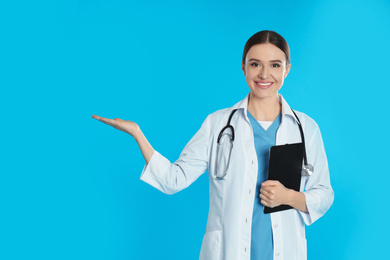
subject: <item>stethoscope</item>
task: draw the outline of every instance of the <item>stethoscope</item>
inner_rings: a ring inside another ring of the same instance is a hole
[[[217,148],[215,168],[215,174],[217,175],[218,165],[217,163],[218,159],[218,155],[220,147],[220,138],[221,140],[223,134],[226,129],[230,129],[232,134],[231,133],[230,140],[230,147],[227,165],[226,169],[223,174],[222,176],[217,176],[215,177],[218,179],[222,179],[226,176],[229,166],[231,156],[231,152],[233,147],[234,138],[235,138],[234,132],[234,128],[230,123],[233,116],[237,109],[234,109],[231,113],[228,120],[227,125],[223,127],[218,136],[217,143]],[[291,109],[297,120],[303,146],[303,156],[304,164],[302,167],[301,175],[306,176],[311,176],[314,171],[314,167],[310,164],[308,164],[307,159],[306,151],[304,134],[302,126],[300,121],[294,110]]]

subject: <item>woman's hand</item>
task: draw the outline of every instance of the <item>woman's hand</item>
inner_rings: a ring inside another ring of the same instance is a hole
[[[92,118],[96,119],[104,123],[131,135],[135,140],[139,146],[144,158],[147,164],[150,160],[154,153],[154,149],[153,148],[148,141],[141,131],[139,126],[134,122],[127,120],[123,120],[119,118],[111,119],[100,117],[101,116],[92,115]]]
[[[288,205],[300,211],[305,212],[309,212],[306,204],[306,198],[303,192],[294,191],[296,190],[286,188],[285,186],[278,181],[272,180],[267,180],[261,184],[260,195],[262,205],[272,208],[276,207],[280,205]]]
[[[129,134],[134,137],[140,132],[140,128],[139,127],[135,122],[127,120],[123,120],[119,118],[111,119],[106,118],[95,115],[92,115],[92,118],[94,118],[100,121],[117,129]]]
[[[260,195],[262,205],[272,208],[276,207],[283,204],[288,204],[291,196],[291,192],[292,190],[287,188],[282,184],[278,181],[271,180],[267,180],[261,184]]]

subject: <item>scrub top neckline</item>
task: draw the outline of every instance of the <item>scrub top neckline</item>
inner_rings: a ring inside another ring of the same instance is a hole
[[[262,127],[266,130],[270,127],[273,122],[271,121],[258,121]]]
[[[281,114],[280,112],[278,115],[272,123],[272,125],[271,123],[267,129],[264,129],[263,127],[258,120],[255,119],[253,115],[248,111],[250,110],[247,110],[247,114],[249,118],[250,117],[259,125],[261,129],[268,133],[270,133],[271,130],[276,123],[274,122],[280,122]],[[266,122],[272,122],[270,121],[263,121]]]

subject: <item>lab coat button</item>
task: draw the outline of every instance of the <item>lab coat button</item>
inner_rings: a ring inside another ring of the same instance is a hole
[[[275,256],[278,257],[281,255],[278,253],[276,253]]]
[[[246,224],[248,221],[247,220],[249,219],[246,218]]]
[[[274,224],[274,228],[278,228],[278,224]]]
[[[254,164],[254,160],[252,160],[252,166]]]
[[[249,195],[251,193],[251,189],[249,189]]]

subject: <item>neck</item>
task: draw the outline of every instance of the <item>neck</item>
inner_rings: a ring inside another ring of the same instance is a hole
[[[281,105],[278,100],[277,96],[270,97],[262,99],[256,98],[251,92],[249,97],[248,104],[248,111],[253,115],[256,120],[261,121],[274,121],[276,118],[280,113],[281,109]]]

